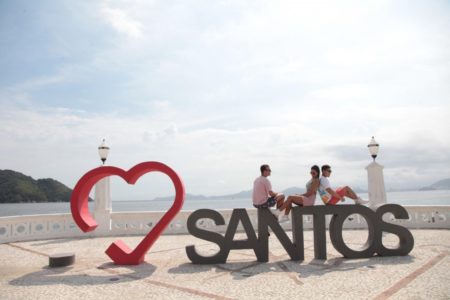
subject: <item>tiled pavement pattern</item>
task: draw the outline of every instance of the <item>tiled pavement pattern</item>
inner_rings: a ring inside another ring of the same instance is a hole
[[[252,250],[232,250],[226,264],[202,265],[192,265],[185,254],[185,245],[194,244],[204,254],[211,254],[218,250],[216,245],[187,235],[162,235],[147,255],[146,262],[138,266],[115,266],[103,252],[117,237],[102,238],[64,239],[0,244],[0,299],[301,299],[450,299],[450,230],[412,230],[416,245],[408,257],[377,257],[351,260],[345,259],[332,247],[327,233],[327,246],[328,260],[313,260],[313,231],[305,231],[305,260],[301,262],[291,261],[273,233],[269,240],[270,259],[268,263],[258,263]],[[75,252],[77,262],[71,267],[48,269],[48,255],[61,252]],[[362,245],[367,237],[365,230],[344,231],[345,240],[352,249]],[[143,236],[121,237],[131,248],[139,243]],[[393,245],[398,242],[397,236],[387,235],[383,238],[385,245]],[[245,238],[244,234],[237,234],[234,239]]]

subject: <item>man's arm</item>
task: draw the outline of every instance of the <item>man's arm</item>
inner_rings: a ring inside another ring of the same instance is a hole
[[[272,191],[272,186],[269,180],[267,178],[265,184],[265,185],[269,195],[272,197],[275,197],[279,194],[277,193]]]
[[[275,197],[279,194],[272,191],[270,189],[269,192],[268,192],[271,197]]]

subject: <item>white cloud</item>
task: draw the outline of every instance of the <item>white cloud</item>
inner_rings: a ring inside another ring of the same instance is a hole
[[[201,122],[201,117],[172,108],[170,114],[176,117],[177,123],[142,117],[121,117],[117,114],[94,114],[63,109],[15,108],[10,107],[7,114],[2,112],[0,138],[5,142],[0,152],[2,168],[14,168],[37,177],[55,177],[72,187],[80,176],[98,164],[96,148],[104,136],[111,147],[108,163],[126,169],[141,161],[155,160],[164,162],[176,169],[185,181],[189,193],[198,194],[223,194],[250,188],[253,177],[257,175],[258,165],[269,162],[274,170],[272,181],[278,189],[302,185],[308,178],[308,169],[311,165],[328,163],[333,165],[336,171],[335,183],[350,184],[365,187],[365,167],[370,161],[366,146],[373,133],[382,146],[378,160],[386,165],[386,182],[389,187],[418,185],[449,175],[447,171],[440,164],[449,160],[446,150],[450,144],[438,134],[427,134],[432,130],[438,131],[449,129],[445,122],[449,113],[431,109],[427,110],[416,108],[402,109],[409,119],[420,123],[423,113],[435,116],[417,132],[417,126],[402,119],[403,123],[398,123],[398,111],[385,112],[381,109],[369,113],[359,106],[356,111],[362,114],[349,121],[344,109],[333,111],[303,110],[304,119],[295,113],[281,110],[284,122],[268,119],[266,126],[256,126],[245,129],[221,129],[191,126],[191,119]],[[166,195],[165,191],[170,190],[170,185],[158,178],[159,185],[150,191],[142,184],[132,198]],[[125,199],[130,191],[123,186],[114,192],[114,199]],[[373,128],[354,129],[358,124],[377,123]],[[341,128],[340,134],[332,130],[334,124]],[[326,114],[325,120],[320,118],[322,112]]]
[[[139,38],[143,37],[143,25],[137,20],[131,17],[124,11],[120,9],[104,6],[101,10],[102,14],[106,20],[112,25],[112,27],[120,33],[124,34],[132,38]]]
[[[145,160],[159,160],[173,166],[184,178],[188,192],[196,194],[222,194],[248,189],[262,162],[270,163],[274,171],[272,181],[277,189],[304,185],[310,165],[328,163],[336,167],[335,183],[366,185],[365,165],[371,160],[365,147],[373,134],[382,146],[379,159],[385,166],[387,186],[425,185],[450,174],[440,166],[450,163],[445,151],[450,145],[444,137],[449,130],[450,110],[448,80],[450,76],[449,29],[445,22],[445,9],[420,8],[418,2],[395,4],[389,1],[373,1],[362,4],[358,1],[209,2],[159,2],[135,1],[126,3],[108,2],[100,6],[87,4],[85,9],[97,8],[104,19],[91,25],[103,27],[105,21],[122,35],[98,36],[99,43],[85,56],[75,57],[73,65],[59,64],[57,70],[43,68],[41,74],[0,94],[2,104],[13,102],[0,113],[0,140],[5,141],[0,150],[0,166],[21,170],[35,176],[54,177],[71,186],[85,172],[98,164],[96,148],[104,136],[112,147],[109,163],[125,168]],[[138,197],[146,194],[166,195],[160,188],[150,191],[142,185]],[[117,196],[123,200],[128,193],[118,189]]]

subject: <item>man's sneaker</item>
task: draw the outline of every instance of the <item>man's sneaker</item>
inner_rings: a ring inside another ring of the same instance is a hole
[[[283,214],[279,217],[278,221],[279,219],[279,223],[284,223],[289,221],[290,220],[288,216],[289,215]]]
[[[368,200],[364,200],[359,197],[355,200],[355,204],[359,205],[368,204],[369,202]]]

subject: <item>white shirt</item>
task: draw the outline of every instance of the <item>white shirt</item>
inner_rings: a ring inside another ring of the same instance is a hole
[[[318,190],[320,196],[323,202],[326,203],[331,199],[331,195],[326,191],[326,189],[331,187],[329,181],[327,177],[322,176],[320,179],[320,184]]]

